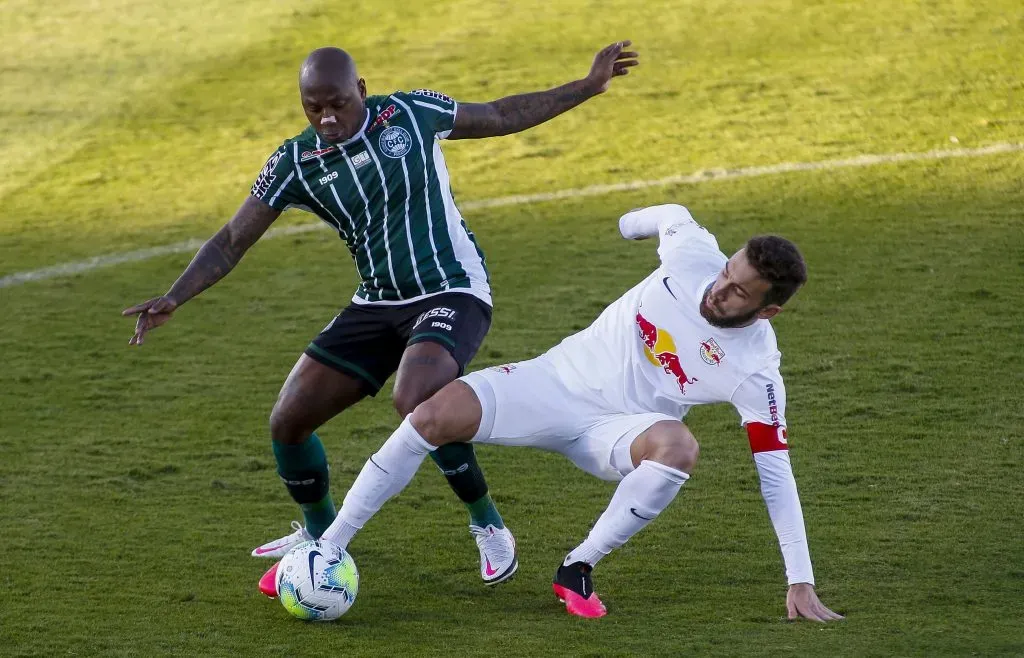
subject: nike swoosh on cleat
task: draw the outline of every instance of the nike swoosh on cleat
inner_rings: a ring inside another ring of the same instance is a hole
[[[495,575],[497,573],[497,569],[493,569],[489,561],[489,558],[485,558],[485,572],[488,577]]]
[[[258,555],[262,555],[268,553],[273,552],[280,549],[280,546],[272,546],[274,547],[267,548],[259,547],[261,548],[256,548],[254,552]]]
[[[654,519],[653,518],[655,517],[646,517],[639,514],[636,509],[631,507],[630,510],[631,513],[638,518],[649,521]]]

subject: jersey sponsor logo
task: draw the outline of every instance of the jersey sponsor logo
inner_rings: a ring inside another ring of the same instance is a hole
[[[700,343],[699,351],[702,359],[710,365],[716,366],[720,364],[725,355],[724,351],[713,338],[709,338]]]
[[[776,399],[774,383],[766,383],[766,389],[768,404],[768,410],[774,427],[779,427],[780,423],[779,424],[778,408]],[[785,436],[785,432],[783,430],[783,437]]]
[[[388,158],[399,159],[405,156],[412,149],[412,142],[410,132],[399,126],[390,126],[381,133],[379,140],[379,145],[380,149]]]
[[[454,104],[454,100],[451,98],[437,91],[426,89],[417,89],[412,92],[413,94],[430,98],[450,104]]]
[[[355,155],[351,158],[353,166],[358,169],[366,165],[371,161],[371,157],[368,152],[364,151]]]
[[[320,157],[337,149],[334,145],[329,147],[321,149],[309,151],[303,151],[300,156],[300,162],[303,162]]]
[[[381,112],[371,124],[367,130],[369,132],[380,126],[386,126],[390,120],[400,112],[393,103]]]
[[[436,318],[439,320],[443,320],[454,321],[457,314],[455,310],[445,307],[435,307],[435,308],[420,314],[414,324],[414,328],[427,319]],[[439,325],[435,321],[434,326]]]
[[[495,366],[488,369],[504,374],[510,374],[518,368],[515,364],[508,364],[504,365]]]
[[[285,152],[279,151],[271,156],[268,160],[255,181],[251,189],[251,195],[261,198],[267,193],[275,180],[276,176],[273,172]]]
[[[636,320],[640,337],[644,345],[644,352],[646,357],[653,365],[661,367],[665,373],[673,377],[676,381],[682,394],[686,393],[685,387],[698,381],[698,379],[688,377],[679,358],[674,340],[670,333],[658,327],[646,319],[641,313],[637,311]]]

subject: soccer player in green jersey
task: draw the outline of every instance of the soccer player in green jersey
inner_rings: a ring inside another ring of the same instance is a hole
[[[613,77],[624,75],[638,62],[628,40],[610,45],[598,52],[586,77],[549,90],[502,98],[488,103],[459,103],[440,92],[425,90],[370,96],[352,58],[341,49],[324,48],[313,51],[301,66],[299,92],[309,127],[284,143],[269,158],[235,216],[201,247],[193,260],[165,294],[124,310],[123,314],[139,316],[131,345],[141,345],[149,331],[168,322],[177,308],[226,276],[285,209],[300,208],[316,215],[338,233],[351,254],[361,280],[349,305],[311,342],[286,379],[270,417],[271,439],[280,477],[303,513],[304,525],[293,523],[294,532],[255,549],[253,555],[278,559],[297,543],[320,536],[335,518],[326,453],[315,431],[324,423],[368,395],[375,395],[395,371],[394,407],[402,417],[461,374],[478,349],[491,323],[490,283],[483,255],[454,202],[440,140],[503,136],[539,125],[605,91]],[[518,566],[514,540],[492,501],[471,445],[455,442],[432,453],[453,490],[468,507],[481,559],[481,575],[487,585],[510,578]],[[273,589],[273,567],[260,582]]]

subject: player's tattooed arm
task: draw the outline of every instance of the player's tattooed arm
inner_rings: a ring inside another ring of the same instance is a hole
[[[282,212],[251,196],[243,203],[232,219],[201,247],[191,262],[166,294],[128,308],[121,313],[125,316],[138,315],[135,332],[129,344],[140,345],[147,332],[167,322],[177,307],[216,283],[229,273],[240,260],[244,254],[266,231]]]
[[[596,55],[589,74],[584,78],[549,90],[506,97],[487,103],[474,104],[468,103],[460,104],[452,131],[448,139],[468,139],[507,135],[525,130],[547,121],[579,105],[594,96],[606,91],[612,78],[628,74],[629,68],[637,65],[638,53],[624,50],[632,42],[624,41],[612,44],[603,49]]]
[[[282,212],[251,196],[243,202],[233,218],[202,246],[187,268],[172,286],[166,295],[180,305],[216,283],[231,271],[249,248],[253,246]]]

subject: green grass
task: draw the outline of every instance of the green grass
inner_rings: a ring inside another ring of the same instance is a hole
[[[359,601],[336,625],[302,625],[254,591],[265,563],[247,558],[249,548],[283,532],[297,512],[274,473],[266,419],[281,382],[304,345],[348,299],[355,284],[348,256],[326,231],[270,240],[257,246],[232,276],[191,303],[139,350],[126,348],[132,325],[118,310],[165,289],[188,260],[178,255],[0,291],[0,655],[187,655],[681,655],[954,655],[1024,654],[1024,548],[1020,510],[1024,502],[1024,337],[1024,154],[770,176],[473,212],[468,218],[489,256],[496,296],[495,323],[474,368],[533,356],[587,322],[656,264],[652,245],[619,240],[613,223],[623,209],[669,201],[686,203],[729,252],[754,232],[780,232],[802,245],[812,280],[775,323],[784,355],[792,445],[820,594],[848,619],[829,626],[785,623],[783,569],[743,436],[729,408],[697,409],[688,420],[702,444],[701,464],[679,499],[651,526],[600,566],[596,582],[612,614],[594,624],[561,613],[547,583],[558,560],[584,535],[614,490],[554,456],[522,449],[480,448],[492,491],[519,542],[522,566],[515,581],[491,591],[481,587],[463,508],[429,466],[351,544],[363,577]],[[335,42],[352,50],[373,92],[429,85],[471,101],[558,83],[587,69],[592,50],[616,38],[633,37],[645,61],[606,96],[528,134],[446,147],[458,197],[468,200],[729,167],[952,147],[1024,141],[1023,12],[1018,3],[626,2],[508,3],[447,2],[443,6],[370,3],[154,3],[36,4],[18,1],[0,7],[5,94],[0,95],[0,274],[208,234],[234,210],[271,149],[303,126],[294,90],[297,63],[313,47]],[[398,424],[386,393],[330,422],[323,431],[339,500],[366,458]]]

